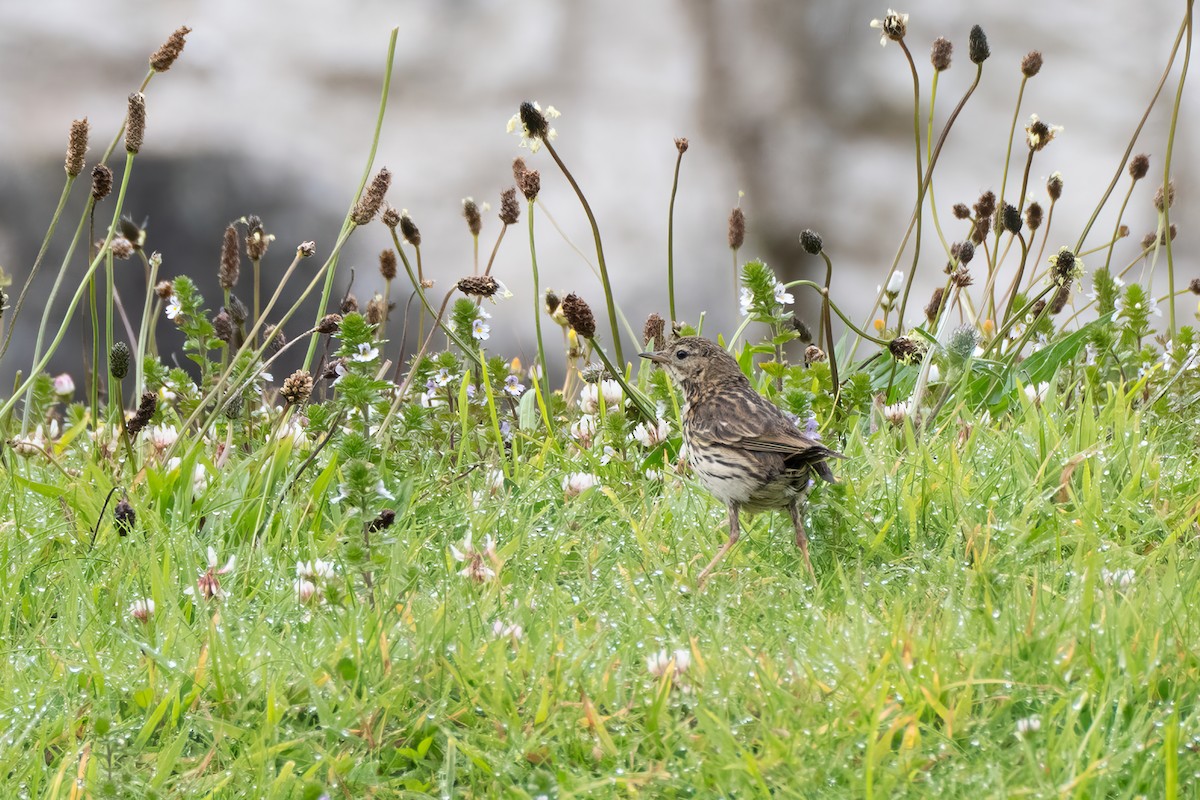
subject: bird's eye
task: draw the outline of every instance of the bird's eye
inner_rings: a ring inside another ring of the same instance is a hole
[[[687,355],[687,350],[681,349],[676,352],[675,356],[679,360],[683,360]]]

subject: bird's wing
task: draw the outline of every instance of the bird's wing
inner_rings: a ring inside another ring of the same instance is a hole
[[[816,462],[828,458],[842,458],[841,454],[826,447],[816,440],[804,434],[770,402],[755,393],[753,398],[743,395],[734,401],[715,403],[715,407],[725,409],[725,413],[696,415],[691,419],[694,432],[716,443],[767,453],[775,453],[785,456],[801,456],[804,462]]]

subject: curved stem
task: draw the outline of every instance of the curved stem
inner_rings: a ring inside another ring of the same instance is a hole
[[[1173,251],[1169,222],[1170,204],[1167,197],[1175,138],[1184,87],[1189,67],[1192,38],[1192,22],[1193,0],[1188,0],[1185,17],[1186,35],[1184,57],[1172,112],[1164,164],[1163,190],[1164,194],[1163,213],[1163,228],[1167,235],[1166,248],[1168,271],[1168,289],[1173,298],[1175,293],[1175,281]],[[1169,337],[1173,342],[1176,332],[1176,312],[1174,299],[1169,305]]]
[[[674,228],[673,224],[675,201],[678,187],[681,164],[684,152],[683,147],[677,147],[677,158],[675,166],[669,204],[668,223],[668,290],[669,314],[672,322],[677,321],[676,312],[674,284],[673,237]]]
[[[548,391],[548,378],[542,332],[541,318],[542,314],[542,301],[537,262],[534,232],[534,201],[530,200],[527,204],[528,230],[533,284],[533,312],[535,319],[537,358],[534,380],[539,385],[539,390],[544,397]]]

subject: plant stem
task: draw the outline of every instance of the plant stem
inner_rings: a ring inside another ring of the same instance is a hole
[[[548,390],[548,378],[543,340],[541,319],[542,313],[542,299],[537,262],[534,232],[534,200],[527,200],[528,229],[533,285],[533,312],[535,320],[535,329],[537,353],[537,357],[534,382],[538,384],[540,393],[545,396]]]
[[[669,314],[672,322],[677,321],[676,312],[674,282],[673,238],[674,227],[673,223],[675,202],[678,186],[682,158],[685,151],[683,147],[677,145],[677,158],[674,170],[672,186],[669,203],[668,220],[668,290]]]

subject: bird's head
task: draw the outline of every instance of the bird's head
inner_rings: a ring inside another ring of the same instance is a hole
[[[721,347],[710,340],[699,337],[680,337],[670,342],[666,348],[655,352],[640,353],[640,356],[656,363],[663,367],[671,377],[685,388],[717,382],[732,378],[744,378],[736,361]]]

